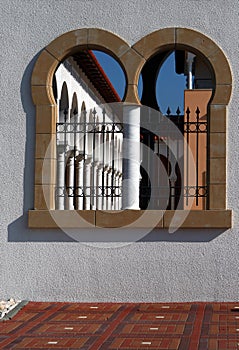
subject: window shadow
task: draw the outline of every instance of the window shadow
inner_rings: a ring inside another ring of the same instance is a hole
[[[28,228],[28,210],[34,209],[34,166],[35,144],[35,107],[32,100],[31,93],[31,78],[34,65],[41,51],[35,55],[26,68],[21,82],[20,91],[23,108],[26,115],[26,129],[25,152],[24,174],[23,187],[23,212],[21,216],[8,225],[8,242],[32,242],[36,241],[41,242],[57,241],[62,242],[70,242],[75,241],[63,232],[59,230],[34,230]]]
[[[173,233],[170,233],[166,230],[153,230],[140,240],[139,242],[179,242],[177,243],[183,242],[194,243],[205,242],[209,242],[213,240],[219,236],[220,235],[227,231],[228,230],[220,229],[180,229]]]

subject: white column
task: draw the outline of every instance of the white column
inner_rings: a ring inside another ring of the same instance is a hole
[[[116,178],[117,170],[115,168],[112,170],[113,174],[113,190],[112,188],[113,194],[113,201],[111,202],[111,206],[112,210],[115,210],[116,206],[115,202],[116,203],[115,191],[116,183]]]
[[[83,195],[82,197],[83,191],[83,167],[84,163],[83,159],[77,162],[76,169],[76,187],[77,185],[76,193],[77,197],[76,198],[76,209],[81,210],[83,210]]]
[[[78,116],[79,122],[78,128],[77,145],[77,150],[78,148],[81,153],[83,153],[84,149],[84,120],[82,115],[81,114],[80,119]]]
[[[97,202],[97,176],[98,162],[96,161],[94,162],[92,162],[91,169],[91,203],[91,208],[92,210],[96,210]]]
[[[124,107],[123,121],[124,125],[123,154],[123,178],[122,209],[132,209],[139,210],[139,194],[140,172],[140,107],[135,105],[128,105]]]
[[[90,210],[91,194],[91,187],[90,189],[91,181],[91,158],[87,159],[86,158],[84,165],[84,194],[85,192],[84,209],[86,210]]]
[[[118,184],[119,182],[119,187],[120,189],[118,190],[122,191],[122,173],[119,174],[119,179]],[[122,208],[122,192],[120,198],[119,196],[118,206],[118,210],[121,210]]]
[[[104,192],[104,196],[102,198],[102,206],[103,210],[107,210],[108,204],[108,196],[107,198],[108,192],[108,187],[107,189],[108,183],[108,168],[106,165],[103,169],[104,183],[104,189],[103,187]]]
[[[70,118],[69,123],[70,121],[69,130],[69,144],[72,150],[74,148],[75,144],[75,139],[74,141],[75,135],[74,129],[75,125],[74,126],[75,122],[75,119],[73,114],[71,112],[70,114]]]
[[[103,206],[102,207],[103,202],[102,204],[103,199],[102,194],[102,177],[103,165],[101,164],[99,164],[96,171],[97,173],[96,180],[96,184],[97,198],[96,207],[98,210],[102,210]]]
[[[79,122],[80,122],[79,115],[78,113],[74,115],[75,125],[75,145],[74,145],[77,151],[78,150],[79,152],[80,148],[80,137],[81,135],[79,131],[80,131],[80,127]]]
[[[118,190],[120,194],[120,197],[118,198],[117,209],[120,210],[122,209],[122,162],[123,164],[122,157],[122,139],[120,139],[118,145],[118,184],[119,188]]]
[[[118,196],[119,192],[119,175],[120,175],[119,171],[116,170],[115,172],[114,179],[116,191],[116,193]],[[119,208],[119,204],[120,198],[117,196],[116,197],[115,195],[114,202],[114,208],[112,209],[117,210],[121,209]]]
[[[102,209],[102,171],[103,167],[101,163],[102,159],[100,158],[102,157],[101,152],[101,147],[100,143],[101,139],[100,136],[100,132],[97,132],[95,136],[95,159],[96,163],[95,170],[95,195],[96,195],[95,199],[95,203],[96,209]],[[97,125],[99,122],[99,118],[97,115],[97,119],[96,121]],[[98,124],[97,128],[97,131],[100,131],[100,127]]]
[[[72,134],[68,131],[70,131],[70,127],[71,126],[67,125],[66,130],[66,134],[64,134],[64,140],[67,145],[70,145],[71,135]],[[63,116],[64,120],[64,123],[70,123],[70,111],[67,107],[67,109],[64,109],[63,113],[64,117]]]
[[[111,201],[111,184],[112,168],[110,167],[108,167],[107,173],[106,177],[107,175],[107,196],[108,194],[107,201],[107,210],[112,210]]]
[[[65,208],[65,150],[64,152],[65,148],[64,146],[58,146],[57,168],[57,202],[57,209],[60,210],[64,210]]]
[[[67,166],[68,179],[67,180],[68,193],[67,202],[67,209],[70,210],[74,210],[74,158],[72,155],[69,159]]]

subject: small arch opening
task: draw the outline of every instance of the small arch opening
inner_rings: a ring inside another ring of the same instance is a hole
[[[61,90],[61,92],[59,104],[59,122],[66,122],[69,108],[69,97],[67,85],[65,81],[64,80]]]

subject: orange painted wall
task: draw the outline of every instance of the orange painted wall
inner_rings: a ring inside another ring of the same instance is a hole
[[[190,117],[189,121],[193,122],[196,121],[196,110],[198,106],[200,113],[199,121],[207,121],[207,106],[211,97],[212,93],[212,89],[203,90],[196,90],[185,90],[184,95],[184,121],[188,120],[187,119],[186,111],[188,107],[190,111]],[[197,133],[189,133],[188,138],[189,136],[188,145],[190,150],[188,153],[190,159],[190,152],[191,154],[191,161],[188,161],[189,167],[187,172],[187,160],[186,162],[187,152],[186,146],[187,144],[187,136],[185,133],[185,150],[184,155],[185,159],[184,164],[184,186],[195,186],[196,182],[196,143]],[[198,186],[206,186],[206,170],[207,148],[207,133],[199,133],[198,138]],[[198,201],[198,205],[196,205],[196,198],[189,198],[188,206],[185,198],[184,202],[184,208],[197,210],[206,209],[206,202],[205,198],[199,196]]]

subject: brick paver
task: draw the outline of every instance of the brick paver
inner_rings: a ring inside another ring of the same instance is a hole
[[[239,349],[239,303],[132,303],[42,303],[30,302],[10,320],[0,322],[0,349],[79,349],[104,350],[108,349],[117,350],[135,349],[188,350],[216,350]]]

